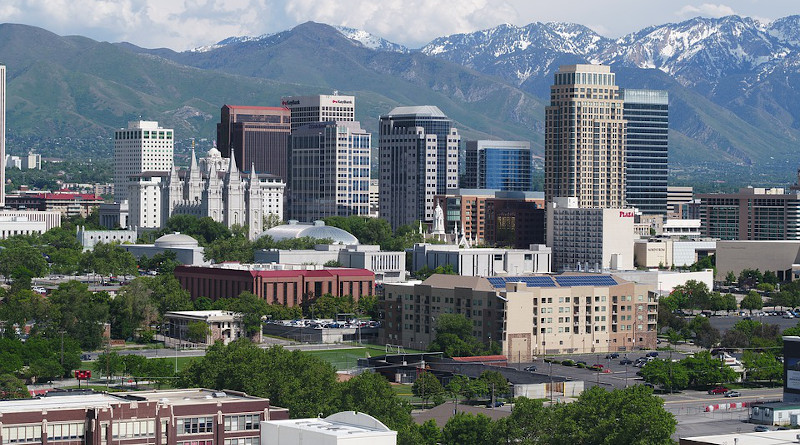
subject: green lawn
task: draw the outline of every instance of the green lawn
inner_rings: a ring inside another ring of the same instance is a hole
[[[93,378],[100,377],[103,373],[98,373],[95,369],[95,361],[81,361],[81,369],[88,370],[92,370]],[[178,371],[180,371],[194,361],[202,357],[178,357]],[[174,357],[158,357],[168,359],[172,363],[174,363],[175,359]]]
[[[357,367],[357,360],[360,358],[366,358],[368,353],[370,357],[385,355],[386,353],[385,347],[374,345],[364,345],[351,348],[330,350],[308,351],[304,352],[322,359],[330,363],[338,370],[352,369]],[[406,350],[406,353],[415,353],[420,351],[412,350]]]

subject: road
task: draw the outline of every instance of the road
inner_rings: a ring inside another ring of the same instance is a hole
[[[723,333],[733,327],[733,325],[745,318],[737,315],[732,315],[730,316],[713,316],[709,318],[711,325]],[[796,326],[800,320],[796,319],[786,319],[779,316],[753,316],[752,319],[765,324],[777,324],[782,331],[788,328]]]

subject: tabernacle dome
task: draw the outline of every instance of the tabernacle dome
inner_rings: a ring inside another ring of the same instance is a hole
[[[290,220],[287,224],[273,227],[259,234],[259,238],[268,234],[274,241],[280,241],[286,239],[308,237],[318,239],[331,239],[333,244],[358,245],[359,243],[358,239],[348,232],[339,228],[325,225],[324,221],[317,220],[310,224],[299,223],[297,220]]]

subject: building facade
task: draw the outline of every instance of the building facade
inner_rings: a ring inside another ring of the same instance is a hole
[[[204,345],[211,345],[218,341],[226,345],[240,338],[247,338],[242,314],[229,311],[215,310],[207,311],[169,311],[164,313],[164,320],[166,324],[165,346],[169,347],[178,344],[198,343]],[[207,335],[200,342],[190,338],[189,325],[198,322],[206,324],[208,328]],[[260,331],[253,340],[256,344],[261,342]]]
[[[84,251],[93,249],[95,245],[102,242],[106,244],[115,243],[135,243],[138,237],[136,230],[87,230],[83,225],[76,227],[76,236],[77,240],[82,246]]]
[[[281,105],[289,109],[291,116],[291,130],[292,132],[304,125],[317,122],[338,121],[354,121],[355,109],[355,97],[335,94],[333,95],[301,96],[293,96],[283,97],[281,101]]]
[[[328,244],[323,245],[315,245],[313,250],[283,250],[275,249],[254,251],[254,263],[268,263],[302,265],[324,265],[329,262],[338,262],[342,267],[366,269],[374,273],[377,283],[405,281],[407,275],[406,268],[406,257],[405,252],[381,251],[379,245],[359,245]]]
[[[800,240],[763,240],[759,241],[751,240],[721,240],[717,242],[716,261],[716,279],[720,281],[724,280],[727,274],[731,272],[738,277],[743,269],[758,269],[762,272],[770,271],[774,272],[780,281],[793,281],[800,278]]]
[[[465,171],[460,180],[460,187],[467,189],[489,189],[507,191],[533,191],[532,173],[533,169],[533,154],[528,141],[507,141],[477,140],[475,141],[466,141],[465,158]]]
[[[703,235],[724,240],[800,240],[800,192],[787,192],[782,188],[741,188],[738,193],[712,194],[699,194],[700,207]]]
[[[324,418],[319,417],[315,418],[265,421],[261,423],[262,445],[297,445],[304,444],[327,445],[397,445],[397,432],[390,429],[380,421],[369,415],[359,412],[347,411],[333,414]]]
[[[550,273],[551,249],[543,245],[532,245],[527,249],[462,248],[456,245],[428,244],[416,244],[410,251],[412,258],[412,270],[417,271],[427,266],[430,270],[450,265],[455,273],[464,276],[483,276],[510,275],[536,273]]]
[[[668,150],[669,102],[668,91],[658,90],[621,89],[620,93],[623,101],[623,117],[626,122],[625,171],[625,194],[626,206],[636,208],[644,214],[667,215]]]
[[[552,248],[553,254],[552,269],[556,272],[582,270],[600,271],[605,270],[629,270],[634,268],[634,209],[579,208],[577,198],[556,198],[554,202],[548,204],[547,215],[547,245]]]
[[[484,343],[501,341],[504,355],[512,362],[530,362],[533,357],[545,354],[590,353],[655,348],[657,329],[657,299],[652,286],[633,283],[608,275],[586,275],[482,277],[457,277],[450,275],[434,275],[423,282],[385,285],[383,299],[386,315],[382,340],[392,344],[424,350],[435,337],[436,318],[443,313],[462,314],[473,322],[473,335]]]
[[[293,131],[290,137],[289,174],[289,218],[301,221],[311,221],[330,216],[368,216],[370,208],[369,198],[371,134],[362,129],[359,122],[338,121],[306,124]]]
[[[223,157],[228,158],[233,151],[239,170],[248,171],[253,165],[257,173],[264,173],[276,176],[285,182],[288,180],[287,169],[287,139],[290,132],[290,110],[284,107],[271,107],[224,105],[221,109],[221,119],[217,126],[217,146]]]
[[[356,301],[363,295],[374,295],[375,275],[370,271],[363,269],[354,269],[332,268],[320,270],[269,270],[268,265],[256,265],[223,263],[219,265],[201,267],[183,266],[176,267],[174,274],[181,286],[189,292],[193,300],[204,296],[213,300],[236,297],[246,290],[271,304],[282,304],[290,307],[304,304],[325,294],[336,296],[351,295]]]
[[[159,127],[158,122],[152,121],[133,121],[128,123],[128,127],[114,131],[114,161],[115,173],[114,177],[115,193],[115,200],[119,202],[128,199],[128,186],[129,178],[147,172],[169,172],[173,166],[173,151],[174,137],[173,130]]]
[[[94,212],[99,205],[103,202],[103,198],[94,194],[76,193],[69,190],[60,190],[55,192],[29,193],[17,193],[6,196],[6,205],[10,208],[24,210],[54,211],[66,216],[76,216],[87,217]]]
[[[545,200],[550,203],[555,197],[577,197],[579,208],[624,208],[625,186],[625,140],[626,124],[624,119],[623,102],[615,82],[615,76],[606,65],[569,65],[560,67],[554,76],[555,81],[551,88],[551,100],[545,111]]]
[[[662,238],[634,240],[634,266],[651,268],[664,267],[686,267],[692,265],[700,259],[716,253],[716,240],[686,240]]]
[[[260,422],[266,420],[288,419],[288,409],[270,407],[269,400],[230,390],[180,389],[160,391],[142,391],[110,394],[86,392],[53,392],[39,398],[5,401],[0,408],[3,420],[0,436],[1,443],[35,443],[43,445],[73,443],[100,445],[123,443],[134,444],[180,445],[191,444],[260,445]]]
[[[540,192],[528,192],[468,189],[461,188],[444,195],[435,195],[434,203],[443,209],[445,228],[449,234],[458,227],[459,232],[463,232],[469,242],[475,244],[484,244],[492,246],[508,246],[520,249],[526,248],[532,244],[545,244],[544,224],[545,220],[544,195]]]
[[[18,235],[24,235],[41,234],[47,231],[47,224],[43,221],[31,221],[25,216],[7,216],[0,212],[0,239],[4,239]]]
[[[380,117],[379,130],[379,178],[380,216],[388,221],[393,229],[417,221],[432,221],[434,216],[434,195],[447,193],[448,189],[458,188],[458,162],[460,137],[451,120],[436,106],[396,107],[389,113]]]

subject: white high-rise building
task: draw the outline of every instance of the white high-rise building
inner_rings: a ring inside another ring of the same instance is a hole
[[[354,121],[355,96],[333,95],[299,96],[290,96],[282,98],[282,106],[287,107],[291,112],[291,130],[292,132],[304,125],[315,122],[338,121]]]
[[[5,207],[5,191],[4,187],[5,181],[5,120],[6,115],[5,111],[6,105],[6,68],[4,65],[0,65],[0,208]]]
[[[130,178],[145,173],[164,172],[169,173],[173,165],[173,130],[159,127],[158,122],[152,121],[130,121],[127,128],[116,130],[114,134],[115,200],[119,202],[128,199],[128,187]]]

